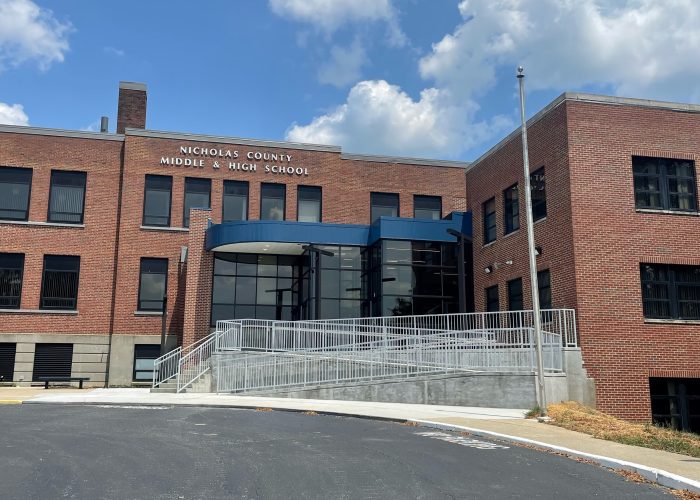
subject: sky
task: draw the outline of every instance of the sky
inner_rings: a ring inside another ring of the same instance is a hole
[[[473,161],[519,125],[516,66],[526,67],[526,113],[530,117],[565,90],[694,103],[700,101],[700,0],[208,0],[92,1],[0,0],[0,123],[80,130],[98,130],[100,115],[110,117],[110,131],[115,131],[118,81],[140,81],[148,86],[147,129],[337,145],[347,152]]]

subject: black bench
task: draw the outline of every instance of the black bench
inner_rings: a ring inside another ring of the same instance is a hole
[[[79,388],[82,389],[84,381],[88,381],[91,379],[88,377],[72,377],[57,376],[53,377],[39,377],[35,380],[43,382],[46,390],[49,386],[49,382],[71,382],[75,381],[79,382]]]

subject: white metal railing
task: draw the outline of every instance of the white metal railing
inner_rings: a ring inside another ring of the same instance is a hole
[[[327,346],[308,350],[271,352],[263,354],[241,352],[234,356],[223,354],[214,356],[213,362],[216,372],[217,392],[243,392],[295,387],[303,387],[354,381],[409,377],[419,375],[487,370],[532,373],[536,366],[532,328],[456,331],[417,335],[410,335],[352,345]],[[563,368],[561,338],[558,334],[543,332],[543,350],[545,370],[550,373],[561,372]]]
[[[211,357],[213,353],[247,350],[275,353],[305,353],[318,358],[321,354],[339,356],[338,363],[345,363],[349,352],[354,352],[350,361],[377,364],[376,356],[367,352],[374,350],[386,353],[400,345],[404,346],[402,356],[407,356],[406,345],[420,346],[421,362],[427,363],[431,355],[445,356],[445,347],[428,349],[428,342],[444,342],[452,336],[452,342],[469,340],[472,344],[470,357],[463,353],[467,348],[461,344],[460,366],[441,364],[441,369],[532,368],[534,361],[534,349],[532,345],[533,311],[512,311],[508,312],[454,314],[297,321],[247,320],[217,321],[217,327],[214,333],[183,349],[179,348],[155,360],[153,388],[175,378],[178,392],[184,390],[211,369]],[[561,348],[577,346],[575,312],[571,309],[542,310],[545,365],[549,371],[561,370]],[[480,364],[472,362],[479,354],[489,361]],[[476,338],[490,338],[488,343],[475,344]],[[512,357],[508,364],[497,361],[507,355]],[[524,361],[517,362],[511,359],[517,354]],[[404,359],[395,362],[406,364],[411,361]],[[280,363],[283,356],[279,356],[273,367]],[[292,356],[286,356],[287,363],[292,363]],[[264,363],[263,357],[256,364]]]
[[[532,311],[511,311],[505,312],[383,317],[320,320],[278,321],[244,320],[248,322],[256,321],[260,324],[265,323],[262,328],[258,325],[238,331],[230,330],[230,334],[223,336],[218,347],[222,349],[255,349],[267,351],[294,351],[363,343],[397,336],[402,337],[409,335],[423,335],[447,331],[476,331],[481,330],[534,328]],[[576,347],[577,343],[575,312],[571,309],[542,310],[542,330],[560,335],[563,347]],[[217,321],[217,331],[226,328],[226,326],[240,321]]]
[[[184,347],[178,347],[161,356],[154,361],[153,382],[152,386],[155,388],[168,381],[175,379],[178,375],[180,371],[180,362],[183,357],[187,357],[192,351],[197,349],[202,344],[206,342],[216,334],[212,334]]]

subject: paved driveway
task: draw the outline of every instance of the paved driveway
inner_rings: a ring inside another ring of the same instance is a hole
[[[19,405],[0,407],[0,498],[116,498],[122,499],[183,498],[514,498],[588,499],[593,497],[621,499],[674,498],[659,487],[629,482],[622,477],[597,466],[538,451],[474,437],[373,420],[272,411],[182,407]]]

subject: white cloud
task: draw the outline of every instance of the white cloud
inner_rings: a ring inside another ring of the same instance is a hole
[[[7,65],[17,65],[29,61],[36,61],[41,70],[45,70],[54,62],[62,62],[69,46],[66,36],[72,31],[71,25],[56,20],[50,10],[41,8],[30,0],[0,0],[0,70]]]
[[[29,125],[29,121],[28,117],[24,111],[23,106],[19,104],[10,105],[0,102],[0,124],[17,125],[22,125],[24,126]]]
[[[433,46],[432,52],[419,61],[422,77],[434,80],[437,87],[449,89],[456,95],[466,96],[487,91],[495,84],[499,69],[508,71],[510,77],[519,63],[525,65],[529,89],[574,89],[588,85],[609,86],[615,93],[638,97],[687,99],[698,93],[700,41],[700,2],[692,0],[465,0],[458,5],[464,22]]]
[[[111,46],[105,46],[107,47],[103,47],[103,51],[106,53],[119,57],[123,57],[125,55],[125,51]]]
[[[396,10],[390,0],[269,0],[270,7],[274,13],[280,16],[311,24],[329,35],[348,24],[370,22],[382,22],[386,23],[389,39],[392,45],[403,46],[407,39],[399,27]]]
[[[457,105],[448,91],[432,88],[423,90],[418,101],[414,100],[397,86],[379,80],[358,82],[350,91],[346,103],[326,114],[316,117],[307,125],[294,124],[287,132],[286,137],[292,141],[341,145],[345,151],[363,153],[375,153],[411,156],[455,157],[465,150],[512,126],[510,121],[498,117],[489,122],[474,123],[474,115],[479,107],[472,101],[467,100]]]
[[[348,48],[346,48],[334,45],[331,49],[331,59],[320,68],[318,72],[318,79],[320,83],[333,85],[337,87],[343,87],[352,83],[360,79],[362,67],[368,62],[366,51],[357,38]]]

